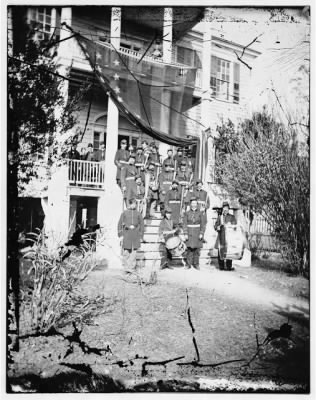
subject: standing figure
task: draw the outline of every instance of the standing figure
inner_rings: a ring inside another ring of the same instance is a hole
[[[153,218],[154,216],[154,212],[157,206],[157,203],[159,195],[158,191],[159,187],[159,184],[154,171],[156,169],[155,168],[154,164],[150,162],[147,170],[145,174],[145,190],[146,199],[147,203],[146,214],[146,218]]]
[[[150,149],[146,140],[142,141],[142,146],[144,161],[144,169],[146,170],[148,168],[149,162],[149,158],[151,153]]]
[[[94,158],[93,148],[93,144],[91,143],[89,143],[87,147],[87,152],[86,152],[84,160],[89,161],[95,161]]]
[[[181,192],[186,188],[188,188],[192,181],[192,179],[193,175],[189,172],[187,170],[185,161],[182,161],[180,165],[180,169],[176,175],[176,181],[177,179],[179,183],[181,188]]]
[[[190,203],[191,199],[196,197],[195,195],[194,184],[192,183],[188,185],[188,189],[184,198],[184,207],[185,211],[188,211],[190,208]]]
[[[191,151],[188,151],[187,154],[187,160],[186,158],[188,172],[194,174],[195,170],[195,160],[196,159],[192,158],[192,154]]]
[[[127,142],[124,138],[120,143],[120,149],[116,151],[114,162],[117,167],[117,171],[116,178],[117,183],[121,188],[121,170],[123,166],[128,164],[129,154],[128,150],[127,149]]]
[[[153,163],[155,167],[154,170],[155,174],[157,174],[158,168],[159,168],[161,164],[160,163],[160,158],[157,147],[153,144],[151,144],[151,153],[149,159],[150,163]]]
[[[126,207],[128,204],[130,199],[132,198],[136,188],[136,184],[135,179],[137,175],[137,169],[134,164],[135,164],[135,154],[134,156],[133,154],[129,156],[128,164],[124,167],[121,170],[121,180],[123,195],[126,203]]]
[[[198,204],[196,198],[191,198],[190,205],[190,211],[185,212],[183,222],[183,229],[187,247],[187,262],[186,269],[190,269],[192,266],[198,270],[200,269],[199,265],[200,249],[203,245],[203,240],[206,227],[205,215],[198,210]]]
[[[218,249],[218,262],[220,270],[228,270],[228,271],[232,270],[232,260],[228,259],[223,259],[221,256],[221,250],[225,245],[225,231],[224,227],[228,224],[236,225],[237,223],[236,219],[234,215],[229,214],[229,202],[223,202],[222,207],[222,213],[218,217],[215,223],[214,228],[218,233],[217,243]]]
[[[194,191],[194,194],[197,199],[198,203],[198,207],[199,211],[201,211],[205,213],[205,217],[207,218],[207,210],[209,209],[210,205],[210,200],[208,194],[202,187],[203,187],[203,183],[201,179],[198,179],[196,182],[196,187]]]
[[[100,162],[105,160],[105,146],[104,142],[100,142],[99,149],[94,152],[94,160]]]
[[[128,209],[123,212],[120,217],[118,224],[118,237],[123,239],[122,243],[123,255],[123,263],[126,268],[130,268],[135,269],[136,265],[136,252],[140,245],[143,240],[144,232],[144,223],[143,219],[141,215],[136,209],[136,199],[130,198],[128,204]]]
[[[137,206],[137,210],[142,214],[143,208],[144,208],[144,204],[145,188],[142,179],[143,178],[139,175],[137,175],[135,179],[136,186],[132,189],[132,197],[136,199]]]
[[[165,268],[173,269],[169,264],[172,259],[172,255],[170,251],[166,246],[166,242],[175,232],[173,219],[172,221],[171,216],[172,212],[171,208],[167,207],[164,211],[164,217],[161,221],[159,227],[159,243],[160,241],[159,249],[161,260],[160,269],[167,269]]]
[[[139,176],[140,175],[144,173],[144,156],[142,147],[137,147],[136,154],[135,165],[137,168]]]
[[[173,221],[175,226],[179,224],[180,220],[181,197],[181,193],[178,189],[179,184],[177,180],[173,180],[172,185],[172,189],[167,192],[165,196],[165,200],[164,204],[165,210],[168,206],[172,211],[171,218]]]
[[[182,148],[178,148],[177,150],[177,154],[174,156],[176,171],[177,173],[180,169],[180,167],[182,162],[186,162],[186,157],[184,157],[183,150]]]
[[[171,172],[172,171],[173,173],[175,166],[175,161],[173,155],[173,150],[171,148],[167,150],[167,157],[163,162],[163,169],[167,163],[168,164]]]
[[[171,167],[168,161],[167,163],[164,163],[163,171],[159,174],[158,180],[159,184],[159,200],[161,213],[163,214],[165,198],[167,192],[171,189],[172,185],[173,177],[173,172],[171,171]]]

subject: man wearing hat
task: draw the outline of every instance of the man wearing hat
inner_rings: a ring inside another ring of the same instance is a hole
[[[166,161],[163,166],[163,170],[159,175],[158,179],[159,185],[159,199],[161,212],[163,212],[166,193],[171,189],[172,185],[173,177],[173,173],[171,170],[171,166],[167,160],[169,159],[164,160]]]
[[[171,218],[175,226],[179,224],[180,217],[181,199],[181,193],[178,189],[179,184],[177,180],[173,180],[172,182],[172,186],[171,190],[168,191],[165,196],[164,207],[165,209],[169,207],[172,211]]]
[[[94,160],[100,162],[105,160],[105,146],[104,142],[100,142],[99,147],[99,149],[94,152]]]
[[[133,192],[134,194],[136,189],[136,184],[135,179],[137,175],[137,169],[134,164],[135,164],[135,155],[131,153],[128,160],[128,164],[121,169],[121,181],[124,198],[126,202],[127,206],[129,201],[133,196]]]
[[[180,166],[182,161],[186,161],[186,159],[183,155],[183,150],[182,148],[178,148],[177,151],[177,153],[174,158],[175,162],[175,167],[177,172],[180,168]]]
[[[137,209],[141,214],[143,209],[144,203],[145,189],[142,178],[139,174],[135,178],[135,183],[136,183],[135,187],[132,188],[132,191],[131,196],[136,199],[137,207]]]
[[[117,184],[121,187],[121,172],[122,167],[128,164],[129,155],[129,151],[127,149],[127,143],[126,139],[122,139],[120,143],[120,149],[116,151],[114,162],[117,167],[117,171],[116,178]]]
[[[143,219],[141,215],[136,209],[136,200],[132,197],[128,202],[128,209],[123,212],[120,217],[118,224],[118,235],[120,239],[123,239],[122,243],[123,255],[123,263],[126,268],[136,268],[136,252],[140,245],[143,239],[144,231],[144,223]]]
[[[173,269],[169,264],[172,259],[172,255],[170,251],[166,248],[166,242],[176,231],[174,228],[174,223],[171,217],[172,211],[170,207],[166,207],[164,211],[164,217],[161,221],[159,227],[159,240],[160,244],[159,249],[161,258],[161,262],[160,267],[162,269],[167,269],[165,268]]]
[[[159,197],[158,188],[159,190],[159,184],[157,178],[156,180],[155,171],[155,167],[154,163],[150,162],[148,166],[147,170],[145,174],[145,189],[147,192],[146,194],[145,192],[147,204],[146,213],[146,218],[150,218],[154,217],[154,212],[157,206],[157,202]]]
[[[163,169],[167,163],[168,164],[170,169],[170,171],[174,171],[175,163],[174,157],[173,156],[173,152],[172,148],[169,148],[167,151],[167,157],[163,162]]]
[[[218,257],[219,269],[222,270],[226,269],[227,270],[232,270],[232,260],[226,259],[221,258],[221,251],[225,245],[225,231],[224,227],[228,224],[236,225],[237,223],[236,219],[234,215],[229,214],[229,204],[226,200],[222,205],[222,213],[218,217],[215,223],[214,228],[218,233],[217,244],[214,248],[218,247]]]
[[[192,173],[188,172],[187,169],[186,162],[184,161],[182,161],[180,165],[180,170],[176,175],[176,181],[177,179],[179,183],[181,188],[181,192],[187,188],[188,188],[192,181],[193,176]]]
[[[200,269],[199,264],[200,249],[203,245],[203,240],[206,227],[206,222],[204,213],[198,210],[198,204],[196,198],[191,198],[190,203],[190,211],[185,212],[183,220],[183,229],[187,247],[187,264],[186,269],[190,269],[192,267],[198,270]]]
[[[198,179],[196,182],[196,186],[194,192],[194,196],[196,197],[198,204],[198,209],[201,211],[206,213],[207,209],[209,209],[210,205],[210,201],[208,193],[204,190],[203,189],[203,183],[201,179]]]

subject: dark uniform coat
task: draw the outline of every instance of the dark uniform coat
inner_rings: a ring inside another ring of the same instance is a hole
[[[143,238],[144,232],[144,223],[143,218],[137,210],[133,210],[127,209],[122,213],[118,223],[118,236],[121,237],[123,236],[123,248],[129,250],[134,250],[138,249]]]
[[[106,160],[105,159],[105,151],[107,150],[103,149],[104,150],[99,149],[95,151],[93,156],[94,160],[94,161],[98,161],[98,162]]]
[[[194,248],[201,248],[203,245],[203,240],[198,239],[200,234],[204,235],[206,227],[205,214],[197,210],[196,211],[190,210],[185,212],[183,220],[183,228],[184,234],[188,235],[187,247]]]
[[[227,215],[218,216],[214,226],[214,229],[218,232],[218,236],[216,241],[215,248],[225,249],[225,232],[224,225],[228,223],[231,223],[232,225],[236,225],[237,223],[235,216],[230,214],[225,214]],[[220,226],[220,231],[217,231],[218,226],[219,228]]]
[[[210,206],[210,201],[209,196],[208,196],[206,191],[202,189],[201,190],[195,189],[194,192],[194,197],[197,199],[198,203],[198,209],[200,210],[201,205],[204,201],[205,205],[205,209],[208,209]]]
[[[121,184],[122,188],[126,187],[125,197],[127,201],[133,197],[133,192],[135,191],[136,185],[135,179],[137,175],[137,168],[133,165],[129,165],[129,164],[122,168],[121,173]]]
[[[191,198],[196,198],[194,191],[195,190],[188,190],[186,195],[184,199],[184,201],[185,205],[189,205],[191,200]]]
[[[171,219],[173,220],[174,224],[179,224],[180,214],[181,196],[181,192],[178,190],[171,189],[166,193],[165,200],[164,204],[165,208],[168,207],[172,210]]]
[[[129,155],[129,151],[124,149],[120,149],[116,151],[114,162],[117,167],[117,170],[116,179],[119,180],[121,179],[121,168],[127,164],[128,163]]]
[[[187,162],[187,158],[183,156],[180,157],[177,153],[174,157],[175,162],[177,171],[180,170],[180,165],[182,161]]]
[[[148,200],[158,200],[159,194],[158,190],[159,188],[159,182],[158,184],[156,188],[155,189],[156,183],[156,176],[154,172],[152,171],[147,171],[146,174],[147,175],[145,179],[146,181],[148,178],[149,183],[148,198],[147,196]]]
[[[161,203],[164,203],[166,194],[171,189],[173,177],[173,172],[167,172],[165,171],[160,173],[158,178],[159,186],[159,199]]]
[[[167,157],[163,162],[163,168],[165,168],[165,165],[168,163],[169,164],[171,169],[173,170],[171,171],[174,171],[175,163],[174,157]]]
[[[181,187],[181,191],[186,188],[184,187],[189,184],[191,176],[191,173],[187,171],[181,172],[183,171],[179,171],[176,175],[176,180],[178,180],[179,184],[179,190]]]

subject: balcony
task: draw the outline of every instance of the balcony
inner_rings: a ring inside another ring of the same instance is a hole
[[[104,162],[96,162],[80,160],[73,160],[67,159],[68,171],[68,181],[71,186],[79,186],[84,188],[97,189],[104,189],[104,174],[105,166]]]

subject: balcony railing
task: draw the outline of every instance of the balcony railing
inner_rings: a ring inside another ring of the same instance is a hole
[[[70,185],[102,189],[104,186],[104,175],[105,165],[103,161],[97,162],[88,161],[80,160],[67,160],[68,168],[68,180]]]

